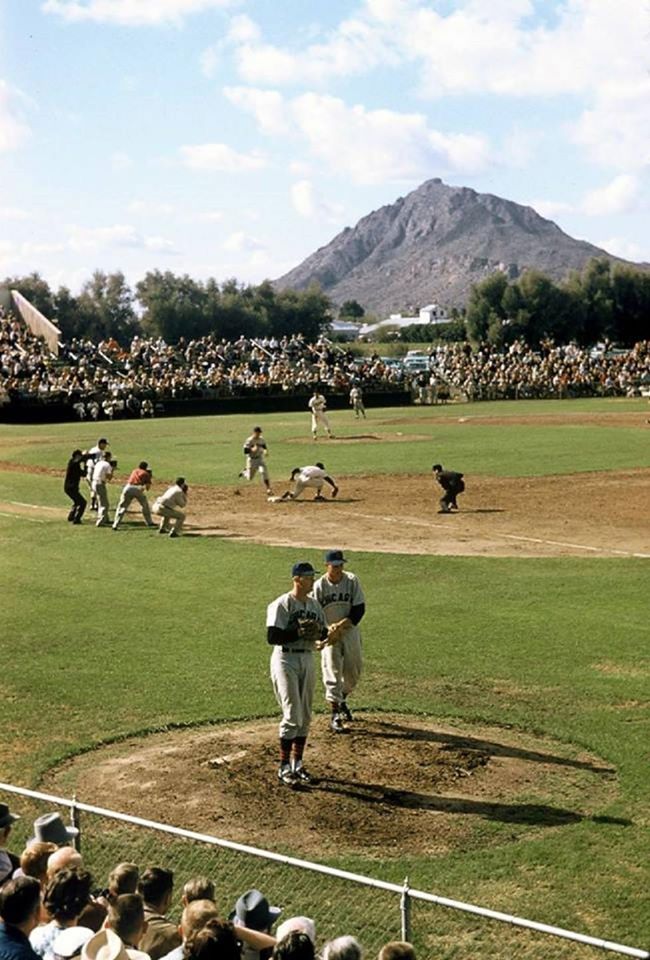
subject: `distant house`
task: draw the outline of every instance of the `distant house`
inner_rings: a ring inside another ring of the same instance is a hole
[[[399,329],[418,324],[419,325],[437,324],[449,322],[450,318],[443,307],[436,304],[430,304],[421,308],[418,316],[402,316],[401,313],[391,314],[388,318],[373,324],[364,324],[359,330],[359,337],[371,336],[383,327],[393,327]]]

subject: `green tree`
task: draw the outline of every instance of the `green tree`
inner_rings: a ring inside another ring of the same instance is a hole
[[[137,299],[143,307],[142,328],[149,336],[160,336],[170,343],[176,343],[182,337],[189,339],[200,337],[212,330],[214,303],[211,310],[207,309],[207,297],[205,287],[187,275],[177,276],[169,271],[162,273],[156,270],[148,272],[136,286]]]
[[[118,271],[110,274],[97,270],[83,286],[77,301],[79,314],[79,325],[91,339],[98,340],[112,337],[124,344],[130,342],[131,338],[139,329],[139,323],[134,310],[134,295],[127,283],[123,273]]]
[[[351,320],[361,320],[365,315],[365,308],[355,299],[354,299],[344,301],[339,310],[339,318]]]
[[[503,298],[508,285],[508,280],[502,272],[495,272],[476,285],[472,287],[468,301],[466,313],[466,326],[468,337],[476,343],[489,338],[490,331],[494,332],[499,324],[503,322],[507,317],[503,304]]]

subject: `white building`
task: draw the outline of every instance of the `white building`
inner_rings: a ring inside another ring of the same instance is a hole
[[[447,314],[443,307],[436,304],[430,304],[420,309],[418,316],[402,316],[401,313],[391,314],[388,318],[373,324],[364,324],[359,331],[359,337],[371,336],[383,327],[393,327],[399,329],[417,324],[422,325],[446,323],[451,319]]]

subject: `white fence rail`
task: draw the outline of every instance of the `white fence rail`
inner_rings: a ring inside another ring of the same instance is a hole
[[[102,829],[95,834],[94,845],[98,845],[99,834],[107,844],[106,821],[127,826],[149,834],[186,841],[223,852],[227,852],[307,873],[390,894],[395,914],[394,923],[382,912],[381,928],[373,931],[375,938],[366,935],[366,945],[371,946],[367,939],[375,939],[378,944],[392,937],[385,932],[392,930],[404,940],[422,940],[412,923],[412,906],[417,903],[430,904],[572,942],[642,960],[650,960],[650,952],[606,939],[595,937],[457,900],[410,888],[407,880],[401,885],[231,841],[213,836],[106,809],[79,801],[0,782],[0,791],[52,806],[67,808],[72,824],[80,829],[78,841],[84,849],[85,858],[92,860],[87,853],[88,839],[93,833],[88,819],[82,820],[81,813],[102,819]],[[110,855],[108,869],[120,860],[132,855],[130,850],[117,847],[114,851],[109,845]],[[332,918],[339,924],[336,931],[359,934],[357,930],[341,930],[342,916]],[[327,899],[319,885],[319,902],[325,907]],[[158,859],[166,853],[156,842],[155,851]],[[341,901],[332,896],[330,905]],[[372,912],[366,903],[366,917]],[[173,858],[174,850],[166,852]],[[117,838],[118,845],[125,838]],[[295,913],[304,913],[300,908]],[[321,921],[318,928],[324,929]]]

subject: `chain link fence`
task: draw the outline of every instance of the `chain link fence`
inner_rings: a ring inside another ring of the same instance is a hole
[[[362,944],[367,958],[375,957],[383,944],[391,940],[410,940],[420,960],[433,957],[473,960],[479,950],[483,958],[501,958],[507,954],[530,960],[574,960],[580,943],[580,960],[589,960],[604,949],[643,960],[650,960],[648,952],[461,903],[402,886],[149,821],[66,799],[0,783],[0,798],[22,817],[12,830],[11,848],[18,851],[32,838],[32,822],[43,813],[58,810],[63,821],[79,827],[78,846],[99,890],[104,887],[111,868],[123,861],[136,862],[140,867],[161,866],[174,871],[176,908],[171,918],[179,920],[181,888],[189,880],[203,875],[215,883],[217,905],[222,917],[230,914],[238,897],[249,888],[261,889],[271,904],[283,907],[282,919],[297,915],[307,915],[315,920],[319,946],[342,934],[353,934]]]

